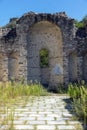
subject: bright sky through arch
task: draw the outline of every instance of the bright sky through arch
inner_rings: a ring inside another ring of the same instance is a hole
[[[8,23],[10,18],[15,17],[19,17],[23,15],[23,14],[29,12],[29,11],[38,12],[36,13],[41,12],[52,13],[59,12],[63,12],[65,11],[68,16],[76,19],[81,20],[86,14],[87,16],[87,0],[0,0],[0,26],[2,26]]]

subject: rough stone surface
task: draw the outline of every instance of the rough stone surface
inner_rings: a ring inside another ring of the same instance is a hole
[[[72,113],[72,108],[68,109],[66,108],[69,108],[70,104],[66,103],[66,101],[68,98],[68,96],[64,95],[59,96],[57,95],[52,95],[54,96],[37,97],[29,97],[29,99],[28,100],[24,102],[24,100],[15,105],[13,103],[13,107],[9,107],[8,110],[9,111],[5,114],[6,113],[0,113],[0,130],[4,130],[9,127],[12,130],[11,125],[12,127],[12,123],[15,130],[83,130],[82,125],[82,123],[74,119],[75,113]],[[13,119],[10,119],[6,122],[4,124],[4,120],[12,113],[14,113],[13,123],[12,120]],[[3,121],[2,119],[3,116]]]
[[[29,12],[16,21],[16,26],[13,28],[0,28],[0,81],[5,81],[9,80],[13,78],[18,81],[19,80],[23,77],[24,77],[25,81],[29,83],[30,80],[35,81],[41,82],[43,84],[47,85],[51,88],[52,87],[55,89],[58,84],[66,84],[66,85],[71,81],[75,81],[85,79],[83,80],[87,81],[87,50],[87,26],[78,30],[74,25],[74,19],[68,18],[68,16],[63,12],[59,13],[51,14],[42,13],[38,14],[31,12]],[[40,50],[44,48],[47,49],[49,53],[49,66],[46,68],[41,68],[40,65]],[[61,66],[55,70],[57,70],[58,71],[54,71],[56,66]],[[13,73],[10,71],[13,70]],[[58,73],[62,71],[62,73]]]

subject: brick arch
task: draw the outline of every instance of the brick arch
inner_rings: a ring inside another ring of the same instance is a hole
[[[30,80],[38,80],[40,82],[44,82],[42,83],[54,86],[58,84],[59,83],[63,83],[63,72],[62,70],[61,72],[61,67],[63,71],[63,48],[62,36],[61,29],[57,26],[56,25],[51,23],[51,22],[46,21],[42,21],[37,23],[32,26],[31,27],[27,35],[27,79]],[[39,58],[39,53],[42,48],[49,50],[49,68],[41,68],[39,64],[40,56]]]

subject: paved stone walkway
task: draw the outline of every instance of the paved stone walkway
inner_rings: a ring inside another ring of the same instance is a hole
[[[9,126],[13,127],[17,130],[82,130],[82,128],[81,123],[75,120],[74,120],[73,116],[70,112],[71,109],[69,105],[67,106],[66,102],[64,100],[68,98],[67,96],[58,96],[54,95],[52,96],[46,96],[34,97],[30,97],[27,104],[25,103],[20,103],[18,108],[17,105],[15,109],[11,114],[11,110],[9,108],[8,111],[8,115],[10,112],[10,121],[8,121],[7,125],[6,123],[1,125],[0,128],[0,130],[4,130],[8,129]],[[5,119],[7,115],[5,114],[0,114],[1,118],[4,119]],[[9,130],[13,130],[13,128],[9,128]]]

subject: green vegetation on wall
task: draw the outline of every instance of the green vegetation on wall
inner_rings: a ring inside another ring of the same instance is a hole
[[[11,21],[2,28],[12,28],[16,27],[16,23],[18,19],[19,18],[13,18],[9,20]]]
[[[78,28],[86,27],[84,26],[87,25],[87,14],[81,21],[75,20],[75,26]]]

